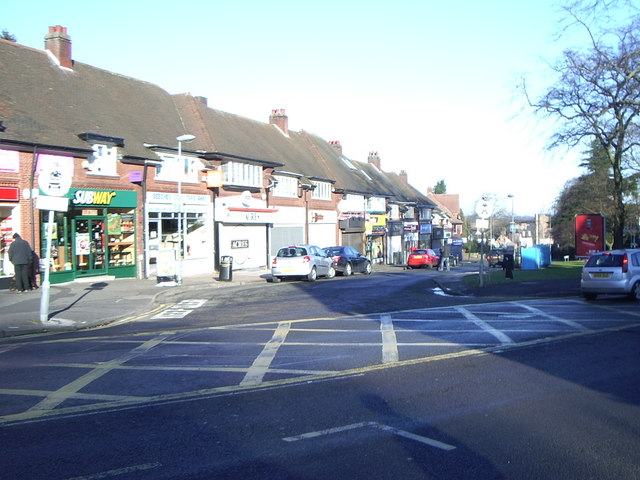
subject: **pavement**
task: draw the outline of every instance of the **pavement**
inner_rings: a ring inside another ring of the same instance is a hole
[[[233,270],[230,280],[220,280],[217,276],[205,275],[185,277],[181,285],[170,282],[159,282],[155,279],[116,279],[108,277],[95,277],[50,286],[48,309],[42,307],[42,288],[29,292],[19,293],[5,289],[0,290],[0,337],[6,337],[71,331],[128,321],[164,309],[182,299],[187,294],[196,295],[198,291],[215,289],[268,281],[271,277],[269,269]],[[473,273],[473,267],[454,267],[450,272],[442,272],[431,277],[446,294],[453,295],[484,297],[550,297],[580,295],[579,280],[558,280],[542,282],[517,282],[517,270],[515,271],[516,281],[505,285],[486,285],[482,288],[469,288],[462,278]],[[374,272],[402,272],[404,267],[395,265],[375,265]],[[41,309],[45,310],[45,321],[41,323]]]

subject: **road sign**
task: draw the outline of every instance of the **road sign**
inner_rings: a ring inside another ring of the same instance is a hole
[[[493,204],[491,200],[487,198],[482,198],[477,202],[476,207],[476,213],[480,218],[485,219],[489,218],[491,216],[493,209]]]

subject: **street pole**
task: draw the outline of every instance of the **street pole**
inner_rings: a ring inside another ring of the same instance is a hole
[[[44,262],[45,267],[44,270],[44,278],[41,287],[40,312],[40,323],[44,324],[48,321],[50,297],[50,264],[52,240],[53,231],[54,211],[49,209],[48,214],[46,248]]]
[[[177,258],[176,281],[178,285],[182,285],[182,214],[182,206],[183,208],[182,199],[182,173],[179,173],[178,178],[178,219],[177,217],[178,225],[178,247]],[[182,142],[178,138],[178,164],[180,165],[182,161],[182,153],[181,146]]]
[[[480,256],[480,268],[479,272],[480,276],[479,286],[482,287],[484,286],[484,229],[481,229],[481,235]]]
[[[511,214],[510,233],[510,237],[512,242],[515,246],[515,231],[514,210],[514,195],[512,194],[508,194],[508,196],[511,200]]]
[[[182,142],[189,142],[197,138],[193,135],[185,134],[175,138],[178,142],[178,162],[182,169],[178,176],[178,250],[176,278],[176,284],[182,285],[183,275],[184,232],[185,230],[183,223],[183,205],[184,207],[182,196],[182,178],[187,172],[186,161],[183,161],[182,154]]]

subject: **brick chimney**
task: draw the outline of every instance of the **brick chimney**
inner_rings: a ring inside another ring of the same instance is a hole
[[[273,109],[269,118],[269,123],[276,126],[287,136],[289,132],[288,127],[288,118],[285,112],[285,109]]]
[[[195,96],[194,99],[197,103],[202,104],[200,105],[208,106],[208,98],[203,96]]]
[[[71,54],[71,39],[67,32],[67,28],[59,25],[54,26],[50,26],[48,34],[45,37],[45,49],[51,52],[55,56],[62,67],[71,68],[73,66]]]
[[[400,179],[406,184],[408,184],[408,175],[406,171],[405,170],[401,170],[399,174]]]
[[[372,164],[376,166],[378,170],[381,170],[381,161],[377,151],[370,151],[369,154],[368,159],[368,163]]]
[[[339,154],[342,155],[342,149],[341,142],[338,140],[332,140],[334,141],[329,141],[329,144],[335,149],[336,149]]]

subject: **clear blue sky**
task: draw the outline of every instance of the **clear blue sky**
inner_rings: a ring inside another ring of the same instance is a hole
[[[482,193],[495,194],[499,208],[512,209],[507,194],[514,194],[515,215],[549,211],[564,182],[580,174],[575,154],[545,152],[550,125],[532,118],[515,86],[524,74],[534,90],[541,90],[549,79],[546,63],[558,57],[563,46],[554,40],[561,17],[556,0],[504,0],[443,2],[438,0],[344,0],[336,1],[184,0],[180,2],[161,2],[146,0],[115,0],[100,3],[72,0],[62,2],[0,0],[0,29],[7,29],[22,44],[42,50],[49,25],[65,25],[72,40],[72,53],[74,60],[156,84],[171,93],[187,92],[208,98],[210,107],[266,122],[272,108],[286,108],[290,129],[310,131],[328,140],[341,140],[346,156],[365,162],[369,151],[378,151],[385,171],[407,170],[410,183],[422,191],[444,178],[448,193],[460,193],[463,209],[469,214]]]

